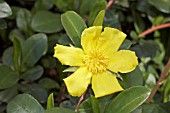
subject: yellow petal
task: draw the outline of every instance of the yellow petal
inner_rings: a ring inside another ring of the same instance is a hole
[[[81,44],[86,54],[90,51],[96,48],[96,45],[99,38],[101,34],[102,26],[95,26],[87,28],[83,31],[81,38]]]
[[[82,49],[73,47],[69,47],[60,45],[57,44],[54,48],[54,57],[58,58],[58,59],[63,65],[76,66],[80,66],[84,65],[83,59],[84,55],[84,53]]]
[[[93,74],[89,72],[86,67],[81,67],[71,75],[68,77],[64,79],[64,81],[68,90],[68,92],[71,94],[69,95],[76,96],[80,96],[85,92],[87,88],[90,83],[92,75]]]
[[[104,73],[98,73],[100,74],[93,75],[92,80],[92,88],[94,92],[96,98],[111,94],[115,92],[122,91],[123,89],[118,82],[118,81],[115,76],[112,75],[106,72],[102,72]]]
[[[117,52],[113,54],[112,53],[112,57],[110,57],[110,61],[108,67],[109,70],[116,73],[118,72],[125,73],[130,72],[135,69],[138,64],[138,62],[137,58],[135,54],[135,52],[128,50],[121,50]]]
[[[117,51],[124,40],[126,36],[127,35],[117,29],[108,27],[105,27],[103,32],[101,33],[101,37],[100,37],[98,42],[97,44],[97,48],[103,51],[108,55],[112,54],[112,53]]]

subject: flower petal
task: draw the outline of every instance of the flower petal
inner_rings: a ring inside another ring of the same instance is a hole
[[[85,92],[87,88],[90,83],[92,75],[93,74],[89,72],[86,67],[81,67],[71,75],[68,77],[64,79],[64,81],[67,87],[68,91],[70,94],[70,95],[75,96],[80,96]]]
[[[97,42],[101,34],[102,26],[94,26],[92,27],[86,28],[83,32],[81,38],[81,44],[83,48],[83,50],[84,50],[86,54],[93,49],[97,48],[96,47]]]
[[[127,35],[117,29],[108,27],[105,27],[103,32],[101,33],[101,37],[100,37],[98,42],[97,44],[97,48],[103,51],[108,55],[110,55],[112,53],[117,51],[124,40],[126,36]]]
[[[110,57],[110,61],[108,67],[109,70],[116,73],[118,72],[125,73],[130,72],[135,69],[138,64],[137,55],[136,57],[135,52],[128,50],[121,50],[117,52],[113,54],[112,53],[112,57]]]
[[[54,57],[58,58],[58,59],[63,65],[76,66],[80,66],[84,65],[83,59],[84,55],[84,53],[82,49],[73,47],[69,47],[60,45],[57,44],[54,48],[55,54],[54,52]]]
[[[120,85],[118,81],[115,76],[112,75],[106,72],[102,72],[104,73],[98,73],[100,74],[93,75],[92,80],[92,88],[94,92],[96,98],[99,97],[100,97],[111,94],[115,92],[122,91],[123,89]]]

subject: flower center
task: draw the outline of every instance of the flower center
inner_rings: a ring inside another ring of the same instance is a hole
[[[85,64],[90,72],[95,73],[100,73],[106,70],[108,62],[108,58],[105,56],[104,55],[102,51],[98,50],[93,50],[95,51],[91,51],[89,55],[85,55],[84,60]]]

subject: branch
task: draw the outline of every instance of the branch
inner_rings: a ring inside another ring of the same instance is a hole
[[[146,101],[146,103],[150,103],[150,102],[154,96],[160,86],[163,82],[163,81],[165,78],[167,73],[170,68],[170,57],[168,61],[168,62],[165,67],[159,79],[156,84],[156,85],[152,91],[150,95]]]
[[[144,36],[149,34],[153,32],[154,31],[165,28],[170,27],[170,23],[166,23],[164,24],[159,25],[155,26],[154,26],[151,28],[145,31],[138,35],[140,37],[144,37]]]
[[[75,112],[77,112],[80,105],[83,101],[87,93],[88,89],[87,87],[87,89],[82,95],[80,98],[78,103],[75,109]]]
[[[109,0],[109,1],[107,4],[106,9],[107,11],[116,0]]]

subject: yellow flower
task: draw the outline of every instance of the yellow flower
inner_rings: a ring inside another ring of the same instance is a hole
[[[74,47],[63,46],[58,44],[54,47],[55,51],[54,57],[58,58],[59,61],[64,65],[74,66],[78,66],[79,67],[73,74],[68,77],[64,79],[64,81],[67,87],[69,93],[73,96],[81,96],[86,90],[89,84],[91,83],[92,87],[93,90],[96,98],[99,97],[114,93],[115,92],[122,91],[123,89],[119,84],[116,78],[116,76],[114,76],[108,71],[111,71],[115,73],[121,72],[122,73],[126,73],[131,71],[134,70],[138,63],[137,56],[136,58],[135,52],[133,52],[129,50],[118,50],[120,46],[124,40],[126,36],[124,33],[116,29],[108,27],[105,27],[103,32],[101,32],[103,27],[99,26],[92,26],[94,27],[86,28],[83,32],[81,38],[81,44],[83,49]]]

